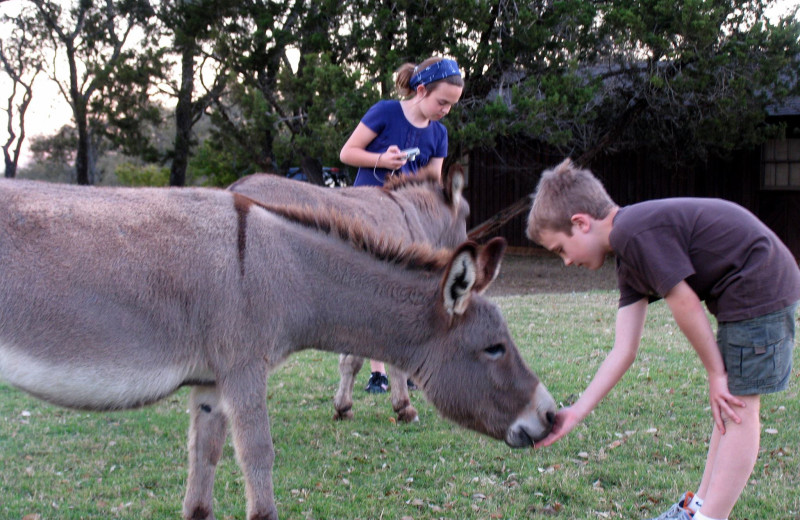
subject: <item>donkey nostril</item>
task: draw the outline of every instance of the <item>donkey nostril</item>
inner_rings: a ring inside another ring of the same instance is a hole
[[[548,422],[548,424],[553,425],[555,424],[555,419],[556,415],[554,411],[548,411],[546,414],[546,418]]]

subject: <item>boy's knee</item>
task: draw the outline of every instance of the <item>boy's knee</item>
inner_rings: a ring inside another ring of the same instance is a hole
[[[759,421],[760,411],[760,395],[756,394],[754,395],[737,395],[736,397],[744,403],[744,407],[733,406],[733,411],[741,420],[742,424],[746,423],[750,424],[754,421]],[[736,424],[732,416],[728,414],[725,410],[721,410],[721,418],[726,428]]]

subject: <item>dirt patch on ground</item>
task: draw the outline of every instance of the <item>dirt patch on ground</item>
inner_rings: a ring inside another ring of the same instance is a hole
[[[616,281],[613,259],[608,259],[600,270],[594,271],[573,266],[565,266],[560,258],[545,251],[534,250],[528,254],[510,253],[504,257],[498,277],[487,290],[487,295],[494,296],[524,295],[542,293],[558,293],[581,292],[593,290],[616,290]]]

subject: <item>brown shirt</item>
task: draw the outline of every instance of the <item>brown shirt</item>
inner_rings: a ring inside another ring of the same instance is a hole
[[[644,202],[620,208],[614,219],[609,241],[616,255],[618,284],[620,291],[620,308],[646,297],[653,301],[660,298],[684,279],[720,322],[739,321],[763,315],[786,307],[800,298],[800,268],[788,249],[770,229],[743,207],[725,200],[698,198],[672,198]]]

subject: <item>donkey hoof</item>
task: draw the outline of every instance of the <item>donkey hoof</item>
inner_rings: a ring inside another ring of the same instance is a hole
[[[205,506],[197,506],[192,508],[184,513],[184,520],[215,520],[213,513],[209,507]]]
[[[254,513],[249,516],[247,520],[278,520],[277,512],[270,512],[266,513]]]
[[[348,408],[347,410],[336,410],[336,411],[332,419],[336,421],[343,420],[349,420],[353,419],[354,415],[353,410]]]
[[[398,421],[406,423],[419,422],[418,412],[413,406],[409,406],[397,412]]]

